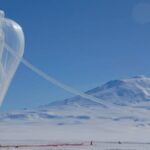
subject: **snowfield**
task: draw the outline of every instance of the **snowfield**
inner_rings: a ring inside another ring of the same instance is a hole
[[[74,147],[73,146],[61,147],[44,147],[36,148],[38,147],[26,148],[21,147],[18,149],[32,149],[71,150],[77,149],[104,150],[150,150],[150,78],[142,76],[138,76],[133,78],[122,80],[114,80],[107,83],[101,86],[86,92],[86,93],[101,99],[107,105],[101,105],[101,101],[99,102],[94,102],[87,99],[82,98],[78,96],[58,102],[54,102],[47,105],[41,106],[35,109],[31,109],[17,110],[9,112],[0,112],[0,144],[4,145],[11,144],[40,144],[63,143],[83,143],[83,145]],[[90,141],[92,140],[94,145],[90,146]],[[0,147],[0,149],[8,149],[4,148]]]
[[[66,146],[50,147],[37,147],[39,146],[31,147],[10,147],[0,148],[0,149],[4,150],[8,149],[12,149],[12,150],[14,149],[25,150],[29,149],[27,150],[149,150],[150,148],[150,144],[146,143],[121,143],[121,144],[113,142],[95,142],[94,145],[89,145],[88,143],[84,143],[86,144],[82,146]]]

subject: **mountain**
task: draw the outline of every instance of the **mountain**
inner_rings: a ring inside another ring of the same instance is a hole
[[[62,106],[74,105],[87,106],[100,106],[101,99],[102,100],[105,102],[107,102],[115,104],[125,105],[133,103],[143,102],[146,101],[150,101],[150,78],[143,76],[136,76],[129,79],[118,80],[114,80],[110,81],[103,85],[90,90],[85,93],[91,95],[100,99],[99,103],[94,102],[90,100],[82,98],[83,97],[78,96],[68,99],[62,100],[64,101],[54,102],[47,105],[48,106],[57,106],[55,107]]]
[[[150,78],[148,78],[144,76],[138,76],[128,79],[120,80],[116,80],[110,81],[100,87],[98,87],[95,89],[88,91],[87,93],[104,100],[107,101],[118,104],[137,103],[137,102],[150,101]]]
[[[106,83],[101,86],[97,87],[86,92],[88,94],[96,97],[101,100],[98,102],[94,102],[88,99],[83,98],[79,96],[76,96],[72,98],[63,100],[61,101],[55,102],[39,107],[35,109],[30,109],[18,110],[10,112],[0,113],[0,121],[26,121],[30,122],[39,121],[48,121],[55,125],[76,124],[83,124],[94,120],[106,122],[106,121],[117,122],[125,122],[133,124],[135,126],[150,125],[150,119],[149,115],[150,111],[150,78],[143,76],[137,76],[127,79],[117,80],[113,80]],[[105,107],[99,103],[102,101],[105,103],[107,107]]]

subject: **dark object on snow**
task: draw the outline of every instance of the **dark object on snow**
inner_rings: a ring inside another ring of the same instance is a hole
[[[93,141],[92,142],[91,140],[90,145],[93,145]]]

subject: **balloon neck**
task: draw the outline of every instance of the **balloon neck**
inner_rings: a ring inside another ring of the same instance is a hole
[[[4,18],[5,16],[5,15],[4,11],[0,10],[0,18]]]

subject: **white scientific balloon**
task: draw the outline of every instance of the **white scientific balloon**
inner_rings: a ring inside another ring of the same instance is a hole
[[[9,86],[12,79],[20,62],[24,52],[24,35],[21,27],[15,22],[14,21],[7,18],[5,18],[4,13],[3,11],[0,11],[0,106],[2,103]]]
[[[24,43],[25,45],[24,38],[24,34],[22,28],[15,22],[14,21],[4,17],[4,12],[2,11],[0,11],[0,106],[2,103],[4,98],[12,79],[15,73],[20,62],[21,62],[25,65],[31,70],[40,76],[44,79],[56,86],[65,90],[73,94],[78,95],[86,99],[99,103],[104,106],[109,106],[108,104],[106,105],[106,101],[104,104],[102,100],[91,95],[89,95],[79,90],[73,88],[57,80],[51,76],[47,74],[35,66],[30,63],[30,62],[23,58],[22,58],[24,51]]]

